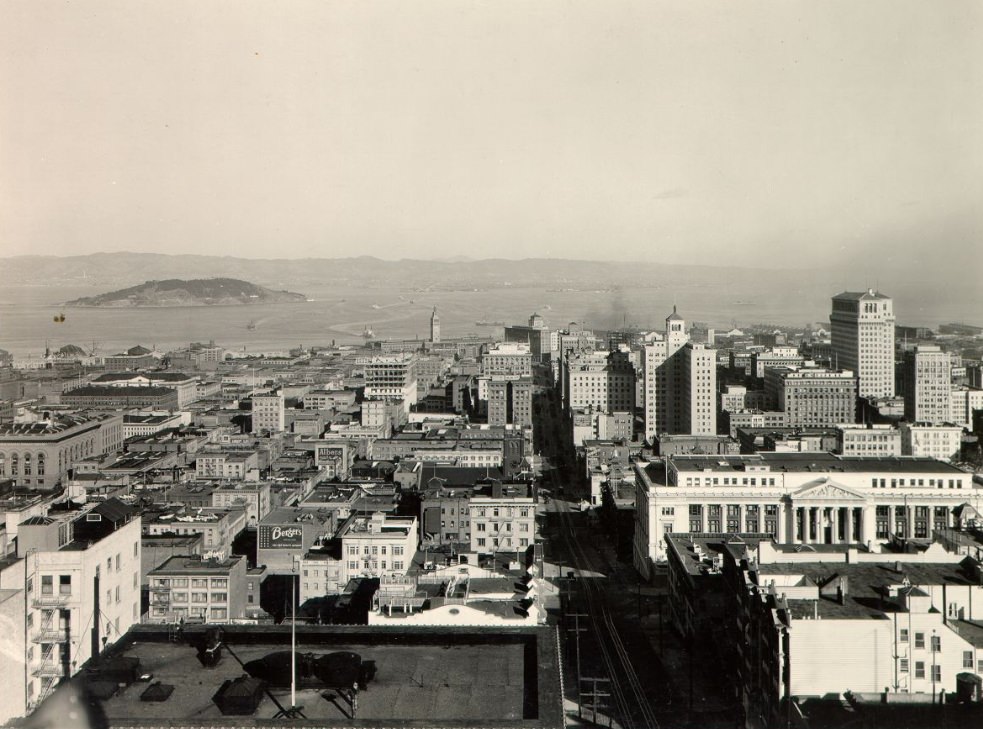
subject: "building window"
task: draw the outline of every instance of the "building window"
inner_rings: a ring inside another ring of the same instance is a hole
[[[211,602],[228,602],[228,592],[212,592],[211,595]]]
[[[908,629],[900,629],[899,634],[899,641],[905,643],[909,642],[909,633]]]
[[[925,679],[925,663],[922,661],[915,661],[915,679]]]
[[[59,575],[59,594],[64,595],[70,595],[72,592],[71,575]]]
[[[899,662],[899,672],[904,673],[909,673],[909,659],[905,658],[901,658]]]
[[[208,592],[192,592],[192,597],[191,601],[194,603],[206,603],[208,600]]]
[[[53,576],[47,575],[43,575],[41,578],[41,595],[53,595]]]
[[[942,678],[941,668],[943,668],[938,664],[932,665],[933,682],[941,682]]]
[[[915,632],[915,649],[925,649],[925,634],[922,632]]]
[[[401,561],[394,561],[393,564],[393,569],[397,571],[402,571],[404,568],[404,563]]]
[[[931,638],[931,648],[932,652],[941,652],[941,636],[933,635]]]
[[[972,669],[974,664],[973,661],[973,651],[963,651],[963,668]]]

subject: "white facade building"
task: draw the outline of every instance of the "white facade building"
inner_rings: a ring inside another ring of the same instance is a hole
[[[646,575],[652,562],[665,559],[665,533],[751,533],[772,535],[780,543],[807,544],[872,543],[894,534],[903,537],[928,538],[936,526],[953,525],[953,509],[967,502],[974,503],[978,492],[969,473],[933,458],[895,457],[847,457],[824,453],[763,453],[739,456],[679,456],[661,461],[636,464],[636,511],[635,566]]]
[[[895,390],[894,352],[895,348],[895,318],[892,298],[870,289],[864,292],[845,292],[832,297],[831,328],[831,343],[834,356],[834,368],[854,371],[858,379],[858,397],[893,397]]]

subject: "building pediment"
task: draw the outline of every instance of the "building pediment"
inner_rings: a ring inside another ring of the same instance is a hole
[[[792,502],[813,501],[834,501],[838,502],[847,501],[866,502],[866,497],[862,494],[832,480],[827,477],[807,484],[793,493]]]

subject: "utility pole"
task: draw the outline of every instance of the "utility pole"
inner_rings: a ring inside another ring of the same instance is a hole
[[[611,679],[605,678],[589,677],[581,679],[585,682],[591,682],[591,690],[583,692],[583,696],[588,697],[590,701],[589,706],[592,713],[592,723],[597,724],[597,711],[601,704],[600,700],[611,696],[610,691],[601,691],[597,686],[601,683],[610,684]],[[613,718],[609,707],[604,707],[608,709],[608,721],[607,725],[610,729],[613,723]]]
[[[580,633],[585,632],[588,628],[580,626],[580,618],[587,618],[588,614],[578,613],[568,613],[566,617],[574,619],[574,627],[565,629],[569,632],[573,632],[575,637],[577,685],[578,689],[578,717],[582,717],[581,684],[582,680],[581,667]]]

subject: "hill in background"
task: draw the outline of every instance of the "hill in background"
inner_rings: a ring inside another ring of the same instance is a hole
[[[84,297],[67,302],[67,306],[106,307],[198,306],[203,305],[244,305],[262,303],[304,302],[307,298],[302,294],[285,291],[276,291],[241,280],[229,278],[213,278],[192,280],[172,279],[151,281],[135,286],[89,297]]]

